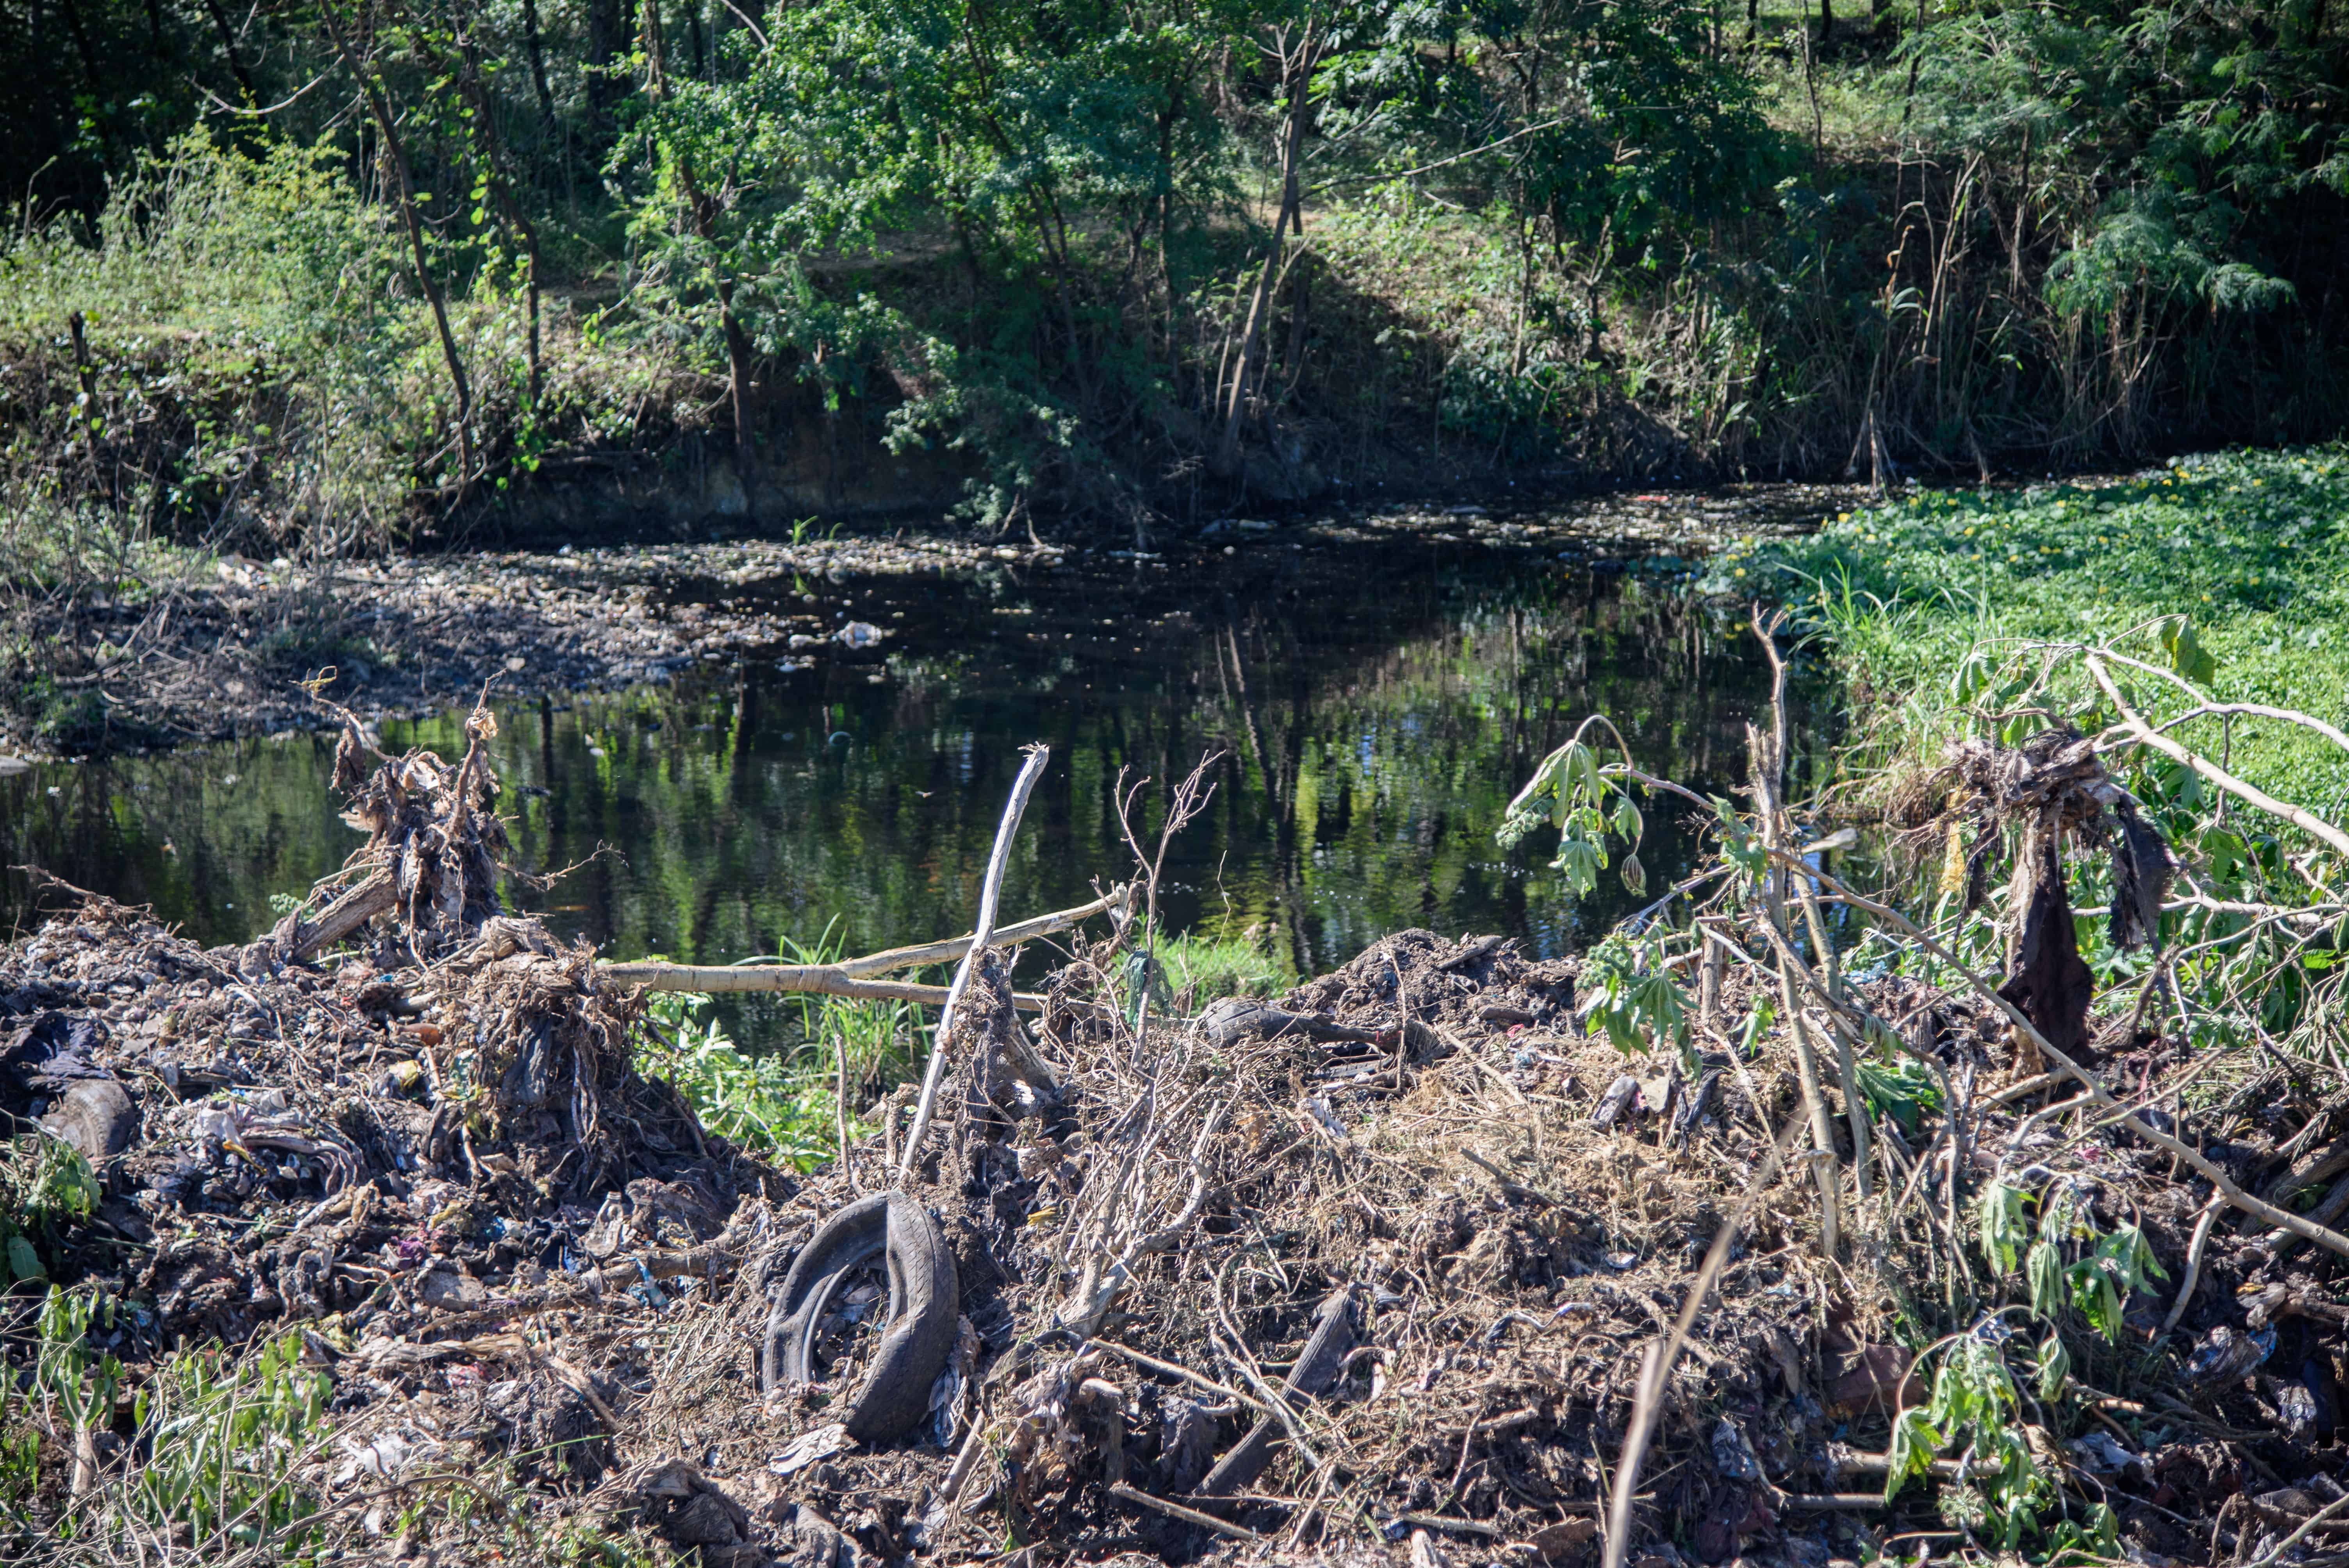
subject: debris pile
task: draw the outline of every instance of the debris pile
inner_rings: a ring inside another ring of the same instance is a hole
[[[345,780],[375,832],[342,898],[387,883],[336,958],[301,917],[246,947],[202,950],[95,896],[0,953],[0,1108],[24,1130],[19,1163],[70,1143],[95,1174],[88,1210],[21,1223],[46,1272],[101,1305],[81,1337],[119,1362],[122,1398],[81,1422],[28,1398],[8,1405],[42,1456],[0,1526],[51,1548],[67,1516],[135,1535],[140,1469],[160,1458],[126,1391],[178,1377],[182,1348],[218,1344],[244,1363],[288,1342],[327,1390],[308,1440],[283,1449],[289,1509],[266,1537],[182,1521],[176,1547],[292,1555],[323,1540],[402,1558],[555,1560],[636,1535],[718,1567],[1327,1552],[1429,1563],[1594,1563],[1609,1541],[1609,1494],[1634,1428],[1653,1428],[1618,1546],[1645,1568],[1748,1560],[1814,1567],[1933,1549],[1995,1551],[2018,1494],[1961,1451],[1942,1383],[2024,1323],[2022,1258],[1998,1256],[1997,1193],[2051,1215],[2064,1298],[2033,1330],[2079,1348],[2013,1411],[2042,1541],[2064,1520],[2098,1553],[2148,1563],[2252,1559],[2292,1535],[2318,1549],[2344,1511],[2338,1262],[2269,1228],[2224,1222],[2209,1189],[2025,1057],[1994,998],[1894,972],[1844,976],[1811,1020],[1880,1019],[1887,1039],[1868,1086],[1877,1182],[1830,1253],[1801,1128],[1806,1093],[1775,951],[1735,934],[1682,1049],[1628,1058],[1581,1023],[1575,961],[1531,959],[1507,940],[1404,930],[1282,997],[1164,1016],[1133,985],[1147,903],[1115,905],[1108,935],[1074,944],[1025,1020],[999,954],[981,954],[943,1044],[935,1123],[908,1123],[904,1092],[862,1112],[870,1131],[805,1178],[776,1171],[703,1130],[678,1093],[631,1067],[642,999],[495,903],[494,785],[467,759],[387,758]],[[2264,1060],[2203,1118],[2207,1157],[2276,1204],[2319,1192],[2323,1224],[2349,1201],[2349,1101]],[[2203,1071],[2155,1016],[2111,1042],[2105,1066],[2144,1114],[2177,1126],[2181,1085]],[[33,1277],[5,1296],[7,1355],[26,1387],[55,1375],[54,1315]],[[1652,1357],[1692,1314],[1684,1355]]]

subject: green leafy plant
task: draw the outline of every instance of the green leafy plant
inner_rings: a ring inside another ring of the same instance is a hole
[[[6,1275],[19,1281],[47,1277],[40,1249],[56,1247],[61,1225],[88,1216],[101,1194],[94,1171],[86,1158],[64,1141],[37,1132],[10,1140],[5,1161],[0,1161],[0,1256]]]
[[[2025,1207],[2034,1201],[2031,1194],[2000,1182],[1986,1188],[1977,1202],[1982,1251],[2001,1274],[2013,1274],[2020,1262],[2033,1314],[2052,1323],[2065,1306],[2077,1310],[2107,1342],[2117,1342],[2128,1297],[2168,1277],[2138,1225],[2125,1222],[2107,1233],[2097,1231],[2085,1201],[2070,1182],[2057,1182],[2039,1200],[2037,1223],[2031,1222]]]
[[[1855,1064],[1855,1075],[1872,1114],[1880,1119],[1889,1117],[1899,1124],[1904,1133],[1913,1137],[1919,1130],[1920,1113],[1940,1110],[1943,1098],[1940,1086],[1920,1062],[1907,1056],[1894,1056],[1886,1060],[1862,1058]]]
[[[1962,1480],[1942,1491],[1941,1505],[1945,1518],[1984,1533],[2003,1551],[2015,1551],[2026,1532],[2037,1533],[2040,1513],[2056,1500],[2055,1486],[2039,1468],[2025,1438],[2021,1396],[1993,1336],[2003,1332],[1993,1318],[1976,1332],[1958,1336],[1944,1346],[1929,1402],[1903,1409],[1893,1422],[1884,1496],[1890,1501],[1915,1478],[1930,1475],[1933,1460],[1946,1450],[1958,1448]]]
[[[32,1367],[21,1386],[14,1376],[0,1380],[0,1512],[21,1534],[33,1527],[28,1510],[36,1496],[43,1439],[78,1460],[87,1435],[109,1422],[124,1369],[111,1354],[91,1355],[87,1334],[94,1319],[112,1326],[115,1300],[52,1286],[42,1302]]]
[[[1172,986],[1177,993],[1189,989],[1195,1004],[1227,996],[1268,996],[1293,983],[1295,975],[1264,943],[1246,936],[1216,936],[1195,932],[1163,940],[1157,950]]]
[[[756,1153],[804,1169],[812,1168],[835,1150],[834,1096],[820,1079],[782,1055],[749,1056],[739,1049],[711,1012],[711,997],[698,993],[663,992],[653,995],[636,1057],[640,1070],[672,1083],[708,1129]]]
[[[334,1387],[326,1374],[302,1367],[301,1336],[290,1333],[266,1344],[257,1355],[237,1363],[217,1349],[185,1352],[171,1357],[140,1391],[134,1408],[145,1460],[129,1472],[122,1483],[125,1505],[150,1527],[166,1531],[185,1522],[199,1544],[227,1542],[252,1547],[269,1536],[281,1538],[320,1508],[307,1472],[324,1454],[333,1431],[325,1416]]]
[[[1603,1031],[1617,1048],[1627,1054],[1642,1054],[1662,1043],[1685,1050],[1692,1040],[1685,994],[1670,971],[1661,943],[1651,935],[1630,937],[1618,929],[1599,944],[1584,957],[1580,984],[1583,993],[1579,1012],[1593,1032]]]
[[[1625,846],[1619,872],[1626,888],[1636,896],[1645,892],[1647,877],[1637,852],[1644,830],[1643,818],[1627,786],[1604,775],[1596,750],[1581,738],[1592,725],[1605,720],[1587,720],[1573,738],[1547,756],[1506,809],[1496,837],[1505,847],[1514,846],[1547,819],[1561,835],[1553,868],[1563,872],[1575,893],[1586,897],[1597,889],[1599,873],[1609,866],[1608,842],[1611,835]]]

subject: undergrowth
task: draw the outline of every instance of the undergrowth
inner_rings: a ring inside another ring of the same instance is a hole
[[[789,998],[799,1044],[778,1052],[747,1053],[729,1037],[707,994],[656,991],[636,1051],[639,1069],[676,1086],[706,1128],[767,1159],[806,1171],[834,1156],[839,1147],[843,1063],[847,1081],[846,1125],[852,1140],[866,1130],[855,1111],[871,1096],[885,1092],[919,1070],[920,1011],[909,1003],[796,994]],[[836,923],[809,944],[784,937],[771,961],[798,965],[833,964],[844,956]]]
[[[747,1052],[730,1037],[708,994],[656,991],[636,1052],[639,1070],[671,1082],[691,1105],[704,1127],[769,1160],[807,1171],[834,1157],[839,1147],[842,1068],[845,1062],[847,1132],[853,1140],[872,1130],[857,1113],[922,1071],[929,1028],[911,1003],[795,994],[789,997],[797,1045],[765,1053]],[[1293,972],[1257,935],[1220,936],[1188,933],[1160,943],[1157,955],[1167,1004],[1184,996],[1195,1006],[1226,996],[1269,996],[1295,983]],[[843,955],[837,927],[829,927],[812,944],[784,937],[771,961],[798,965],[837,963]]]

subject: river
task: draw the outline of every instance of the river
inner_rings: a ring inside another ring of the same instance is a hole
[[[1505,852],[1493,831],[1529,768],[1594,710],[1615,719],[1641,766],[1713,792],[1734,789],[1764,684],[1751,641],[1723,609],[1692,603],[1670,558],[1555,546],[1557,537],[1491,530],[1202,547],[1184,562],[1084,558],[1057,570],[755,585],[886,631],[875,648],[784,649],[623,692],[499,705],[494,758],[522,871],[568,872],[543,889],[517,881],[514,900],[563,937],[590,940],[607,954],[720,963],[829,938],[850,954],[968,930],[989,841],[1024,744],[1053,748],[1006,882],[1005,918],[1070,905],[1133,871],[1116,823],[1117,793],[1143,779],[1142,827],[1154,830],[1167,784],[1212,752],[1213,801],[1167,856],[1160,901],[1168,929],[1234,935],[1253,930],[1299,974],[1319,973],[1399,927],[1505,933],[1545,955],[1577,948],[1633,906],[1617,882],[1578,902],[1547,866],[1546,834]],[[360,844],[329,791],[332,736],[319,732],[34,769],[0,779],[0,854],[180,922],[206,943],[244,940],[274,923],[273,897],[305,892]],[[1691,853],[1675,810],[1654,806],[1642,860],[1659,887]],[[455,716],[383,726],[383,744],[459,753],[462,735]],[[35,917],[31,880],[11,871],[4,914],[17,926]],[[769,1008],[728,1009],[751,1043],[780,1026]]]

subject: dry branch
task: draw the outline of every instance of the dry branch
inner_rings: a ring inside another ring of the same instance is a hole
[[[2302,809],[2280,799],[2236,777],[2156,729],[2124,698],[2099,657],[2090,654],[2085,662],[2091,676],[2119,709],[2125,727],[2133,738],[2164,753],[2221,789],[2261,810],[2280,818],[2319,839],[2345,855],[2349,855],[2349,834]]]
[[[899,995],[833,988],[840,983],[863,981],[898,970],[957,961],[969,951],[974,938],[968,934],[936,942],[891,949],[828,965],[688,965],[658,961],[635,961],[600,964],[600,975],[616,984],[643,985],[654,990],[718,993],[759,992],[803,992],[848,996],[904,999],[937,1005],[944,1001],[947,987],[910,986],[906,989],[926,995]],[[1102,897],[1080,906],[1040,915],[991,934],[988,945],[998,949],[1013,946],[1068,929],[1098,913],[1123,912],[1130,890],[1122,884]],[[1040,998],[1025,995],[1015,999],[1022,1009],[1033,1011],[1040,1007]]]
[[[895,1174],[901,1184],[913,1170],[922,1142],[931,1121],[956,1016],[978,963],[989,945],[1000,887],[1023,809],[1050,757],[1050,748],[1040,744],[1030,747],[1008,799],[982,883],[980,903],[973,935],[950,987],[940,1002],[941,1015],[915,1118]]]

